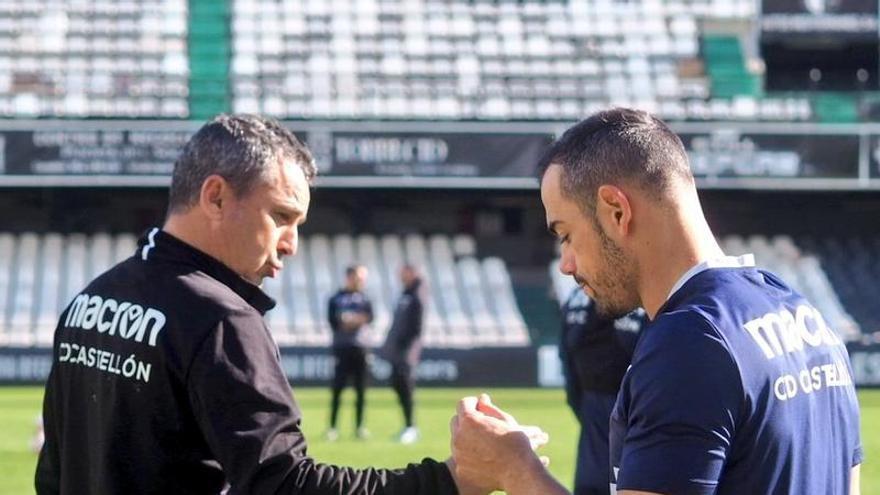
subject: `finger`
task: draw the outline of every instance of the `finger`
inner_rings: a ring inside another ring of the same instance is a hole
[[[466,413],[472,413],[476,411],[477,407],[478,399],[472,396],[468,396],[461,399],[458,404],[457,409],[457,413],[460,415]]]
[[[535,426],[522,426],[515,428],[515,431],[520,431],[529,439],[529,443],[534,451],[550,442],[550,436],[543,430]]]
[[[477,406],[477,410],[487,415],[514,425],[518,424],[514,417],[508,413],[507,413],[496,406],[491,402],[491,398],[486,394],[481,394]]]

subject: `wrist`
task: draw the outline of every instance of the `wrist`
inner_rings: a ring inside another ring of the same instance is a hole
[[[501,480],[503,491],[509,494],[520,492],[522,488],[541,486],[539,480],[548,475],[546,469],[535,452],[529,448],[518,451],[515,459],[511,462],[507,464],[507,468]]]
[[[493,490],[484,489],[475,484],[470,483],[466,480],[461,478],[456,469],[456,465],[454,459],[450,456],[444,463],[449,471],[456,488],[458,495],[485,495]]]

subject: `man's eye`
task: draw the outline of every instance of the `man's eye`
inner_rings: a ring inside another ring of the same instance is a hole
[[[569,236],[567,235],[560,237],[559,242],[560,244],[564,244],[568,242],[569,238]]]
[[[272,217],[276,224],[277,225],[285,225],[289,223],[289,217],[287,214],[279,212],[275,212],[277,213],[273,213]]]

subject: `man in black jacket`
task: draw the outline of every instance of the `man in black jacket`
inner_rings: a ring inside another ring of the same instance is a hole
[[[428,459],[399,470],[355,469],[321,464],[309,457],[300,424],[302,417],[280,364],[278,349],[262,317],[275,303],[258,287],[264,277],[274,277],[282,267],[282,257],[296,254],[298,227],[305,220],[310,201],[309,184],[316,170],[309,150],[275,120],[252,116],[220,116],[203,126],[186,145],[174,168],[166,223],[148,232],[133,256],[92,281],[61,314],[55,336],[52,368],[46,387],[43,411],[46,441],[39,457],[35,480],[37,494],[137,494],[141,493],[240,494],[455,494],[457,490],[447,465]]]
[[[356,436],[361,439],[367,438],[369,433],[364,426],[365,393],[368,375],[367,370],[367,349],[363,339],[364,328],[373,321],[373,311],[371,302],[363,291],[368,273],[366,267],[359,265],[351,265],[346,270],[345,285],[331,297],[328,303],[328,322],[332,330],[332,349],[335,360],[335,371],[332,383],[330,428],[325,435],[329,441],[335,441],[338,437],[337,423],[341,393],[350,379],[353,383],[356,394]]]
[[[596,305],[584,292],[582,288],[576,287],[572,292],[562,308],[563,321],[559,349],[565,380],[566,399],[581,426],[575,474],[574,495],[608,495],[610,491],[609,425],[612,412],[623,376],[631,362],[638,335],[647,322],[644,310],[639,309],[617,319],[604,317],[597,313]]]
[[[421,278],[415,266],[406,263],[400,270],[400,275],[403,291],[396,305],[392,325],[388,332],[382,351],[382,356],[390,362],[392,369],[390,378],[392,386],[397,394],[403,410],[405,425],[398,438],[401,443],[410,444],[418,440],[419,432],[413,421],[413,394],[415,386],[415,370],[419,360],[421,349],[420,341],[423,319],[423,302],[420,294]]]

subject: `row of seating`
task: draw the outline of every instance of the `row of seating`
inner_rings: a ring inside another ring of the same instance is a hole
[[[267,321],[280,345],[329,346],[331,334],[326,318],[326,304],[333,293],[341,286],[345,268],[352,263],[363,263],[369,271],[366,292],[373,302],[375,318],[366,335],[367,341],[376,346],[381,344],[390,325],[394,306],[401,290],[397,272],[406,260],[422,268],[429,298],[425,316],[424,343],[431,347],[518,346],[529,345],[529,334],[516,302],[505,263],[497,258],[478,259],[473,237],[437,235],[426,238],[418,235],[394,236],[316,235],[300,239],[300,253],[286,261],[287,267],[277,279],[266,279],[264,289],[279,301],[277,307],[267,314]],[[136,238],[130,234],[69,235],[28,233],[17,235],[0,233],[0,345],[50,346],[58,316],[67,304],[92,279],[115,263],[132,255],[136,249]]]
[[[728,255],[754,254],[757,266],[776,274],[807,298],[822,314],[828,324],[833,328],[848,342],[875,341],[880,335],[880,320],[875,316],[871,319],[855,319],[849,308],[855,308],[847,293],[855,279],[846,276],[840,277],[833,283],[835,273],[839,268],[827,254],[820,254],[808,243],[803,250],[791,236],[779,235],[769,238],[759,235],[746,237],[731,235],[719,239],[721,247]],[[549,266],[554,293],[558,301],[563,302],[576,285],[572,278],[561,274],[558,269],[558,259]],[[876,297],[879,278],[872,278],[873,290],[864,294],[871,303],[876,308]],[[859,270],[859,264],[851,265],[849,259],[839,265],[852,270]],[[875,266],[880,256],[880,248],[873,258]]]
[[[800,98],[757,99],[743,95],[730,100],[662,100],[643,98],[634,101],[623,98],[584,99],[568,98],[516,98],[508,96],[484,96],[462,97],[451,95],[428,97],[388,96],[367,96],[359,98],[343,97],[312,97],[303,95],[290,97],[274,96],[238,98],[232,103],[235,112],[261,113],[287,119],[295,114],[298,118],[369,119],[422,119],[429,115],[432,120],[529,120],[534,119],[572,121],[613,106],[633,106],[648,111],[668,120],[717,121],[749,121],[758,120],[784,122],[809,119],[814,114],[808,100]]]
[[[641,106],[671,120],[811,120],[815,118],[808,98],[765,99],[744,93],[738,102],[712,96],[712,83],[702,67],[700,43],[703,20],[722,19],[750,23],[756,8],[751,0],[605,0],[497,2],[449,2],[434,0],[234,0],[215,6],[178,0],[67,2],[11,0],[0,4],[0,116],[45,117],[133,117],[182,118],[225,110],[268,113],[281,118],[334,119],[572,120],[609,105]]]
[[[853,316],[862,326],[865,344],[880,342],[880,314],[877,310],[877,302],[880,291],[880,237],[874,237],[826,238],[803,237],[797,239],[799,245],[806,251],[817,254],[821,260],[830,281]]]
[[[568,120],[581,117],[590,110],[615,105],[640,106],[673,120],[810,120],[813,116],[809,100],[802,98],[763,99],[744,94],[736,100],[711,98],[711,83],[701,69],[699,40],[701,19],[737,19],[747,23],[756,8],[752,1],[674,0],[547,2],[452,2],[418,1],[315,2],[308,0],[277,3],[270,0],[234,0],[233,5],[233,39],[232,72],[233,108],[237,111],[262,112],[285,118],[361,118],[526,120],[531,119]]]
[[[7,0],[0,7],[0,116],[55,117],[144,117],[183,118],[189,115],[187,99],[189,66],[187,38],[188,32],[187,1],[152,0],[140,2],[121,2],[106,0],[91,2],[57,2],[49,0]]]

